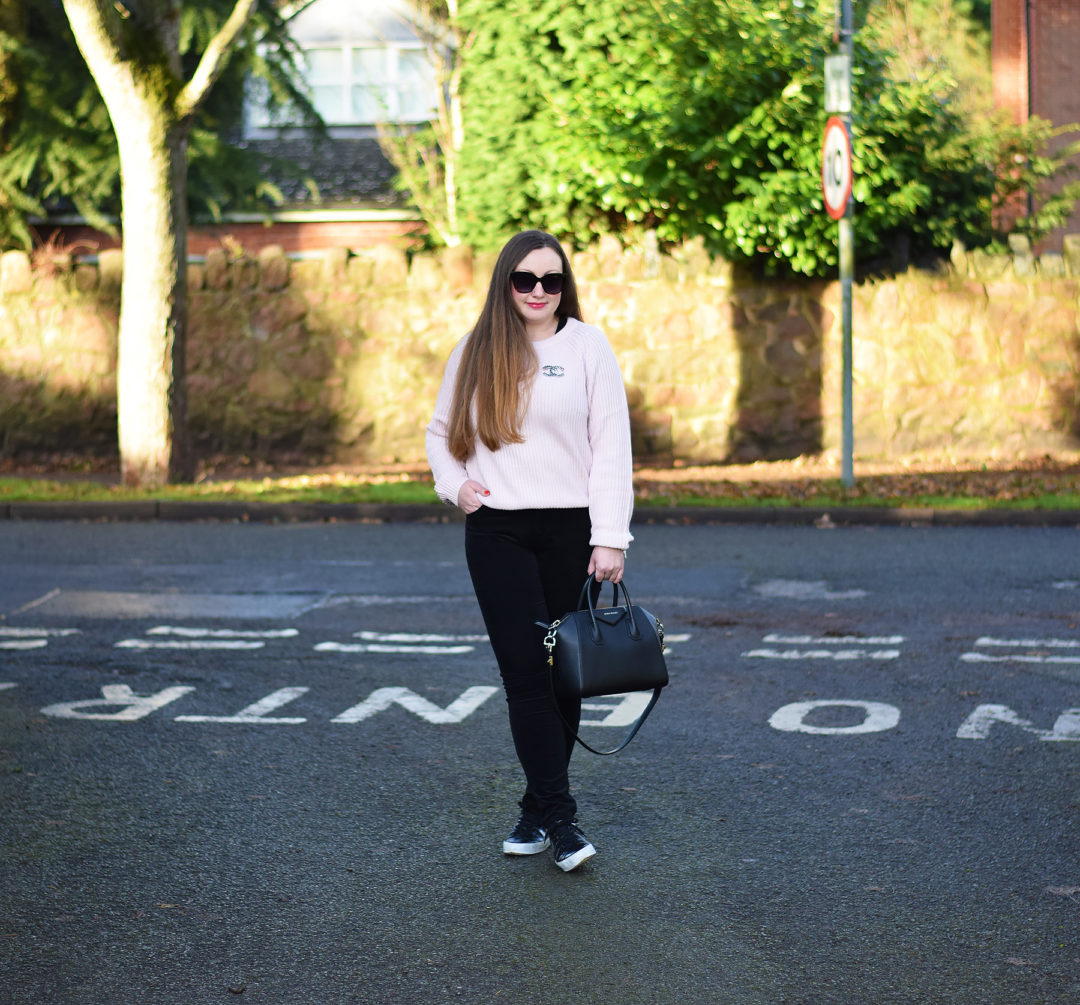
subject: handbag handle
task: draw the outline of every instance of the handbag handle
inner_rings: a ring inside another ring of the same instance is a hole
[[[595,606],[593,600],[593,590],[590,588],[597,584],[597,600],[602,590],[602,585],[597,583],[594,574],[590,574],[583,585],[578,601],[578,610],[588,610],[593,631],[594,641],[599,641],[599,629],[596,622]],[[636,640],[640,638],[640,631],[633,614],[632,604],[624,581],[617,583],[612,583],[612,607],[619,607],[619,591],[622,591],[623,604],[628,616],[631,638]]]
[[[630,743],[656,705],[662,690],[661,686],[654,688],[652,696],[646,707],[631,728],[627,735],[619,745],[609,750],[598,750],[586,742],[572,727],[559,706],[553,675],[548,675],[555,709],[567,730],[573,735],[575,741],[594,754],[605,756],[618,753]],[[594,575],[590,574],[583,585],[578,602],[578,610],[588,609],[595,639],[599,639],[599,629],[596,623],[596,618],[592,587],[597,586],[597,600],[602,590],[602,584],[597,583]],[[635,640],[641,636],[633,614],[632,604],[624,582],[612,583],[612,606],[618,606],[619,591],[622,591],[623,602],[630,624],[630,634]],[[535,622],[538,626],[550,631],[557,627],[558,621],[549,626],[541,622]],[[661,627],[661,648],[663,648],[663,636]]]

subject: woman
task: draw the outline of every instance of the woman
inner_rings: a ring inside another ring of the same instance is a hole
[[[473,331],[452,350],[427,435],[427,452],[438,496],[466,512],[466,561],[504,684],[513,741],[526,781],[520,817],[502,846],[506,855],[531,855],[552,847],[557,866],[570,872],[596,853],[576,823],[576,804],[569,791],[568,768],[575,741],[560,718],[552,694],[538,622],[549,623],[575,608],[586,575],[617,584],[622,579],[633,501],[629,418],[623,381],[613,353],[600,329],[582,323],[575,283],[566,254],[553,236],[532,229],[512,237],[499,254],[483,309]],[[580,701],[559,701],[563,717],[576,728],[580,719]]]

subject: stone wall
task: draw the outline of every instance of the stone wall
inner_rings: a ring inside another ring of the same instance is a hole
[[[460,249],[408,259],[393,247],[383,246],[351,254],[342,248],[294,262],[273,246],[253,256],[216,250],[190,269],[189,397],[192,429],[201,454],[228,453],[270,458],[300,451],[310,459],[422,462],[424,435],[447,354],[479,313],[492,262]],[[606,330],[623,368],[631,405],[636,453],[641,460],[700,462],[791,457],[839,447],[841,402],[839,283],[752,281],[692,245],[663,256],[650,246],[625,252],[610,241],[574,258],[586,319]],[[1072,237],[1063,255],[1034,258],[1022,243],[1000,259],[956,249],[951,270],[864,281],[854,291],[856,457],[871,458],[941,450],[960,455],[1029,454],[1077,448],[1080,433],[1080,238]],[[105,452],[115,449],[115,349],[121,251],[106,251],[91,265],[62,255],[33,263],[19,251],[0,257],[0,454],[51,450]]]

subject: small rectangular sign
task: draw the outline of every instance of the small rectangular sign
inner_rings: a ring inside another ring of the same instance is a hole
[[[825,111],[829,114],[848,115],[851,111],[851,72],[850,61],[846,53],[838,53],[825,58]]]

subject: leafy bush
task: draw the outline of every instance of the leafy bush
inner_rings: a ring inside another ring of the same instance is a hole
[[[823,58],[833,49],[831,17],[824,5],[725,0],[471,0],[462,8],[461,21],[473,39],[464,64],[465,143],[460,158],[465,239],[482,248],[494,248],[513,230],[538,225],[581,247],[605,232],[633,241],[637,232],[651,227],[667,245],[701,237],[712,252],[771,272],[819,275],[831,272],[837,263],[836,227],[823,211],[820,166],[824,113]],[[972,130],[949,103],[950,81],[941,74],[896,81],[887,74],[889,56],[870,31],[857,35],[853,79],[856,240],[860,260],[904,261],[948,249],[954,240],[978,246],[994,239],[993,211],[1005,196],[997,172],[1020,144],[1028,154],[1006,178],[1004,186],[1023,189],[1059,167],[1060,157],[1040,156],[1041,127]],[[1054,208],[1026,225],[1034,232],[1053,223]]]

